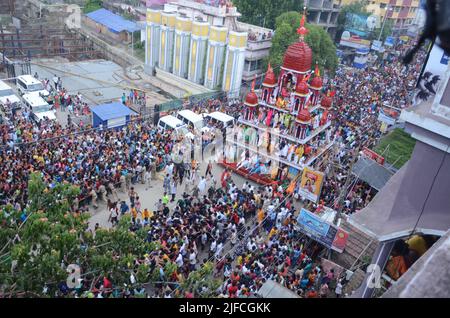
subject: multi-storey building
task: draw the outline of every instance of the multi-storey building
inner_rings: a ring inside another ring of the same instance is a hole
[[[305,6],[307,7],[308,13],[307,22],[321,26],[334,38],[336,31],[337,25],[337,21],[339,14],[341,6],[341,0],[305,0]]]
[[[177,1],[168,1],[161,7],[148,9],[146,32],[146,62],[148,71],[159,70],[174,75],[183,79],[178,84],[192,87],[196,85],[196,91],[220,89],[228,92],[230,96],[238,97],[242,81],[249,81],[262,73],[262,60],[268,56],[271,45],[272,30],[236,21],[240,15],[231,4],[225,5],[219,1],[204,2],[184,0]]]
[[[384,21],[385,17],[388,21],[392,21],[394,35],[401,35],[406,34],[407,30],[415,23],[417,14],[419,10],[420,0],[366,0],[367,5],[366,8],[368,12],[380,16],[380,21]],[[357,0],[342,0],[342,4],[347,4],[359,1]]]

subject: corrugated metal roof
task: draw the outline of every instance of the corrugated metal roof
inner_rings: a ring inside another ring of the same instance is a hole
[[[131,115],[136,115],[136,113],[126,106],[119,102],[113,102],[115,103],[111,103],[94,106],[90,107],[91,111],[94,113],[103,120],[107,120],[121,117]]]
[[[137,23],[125,19],[121,16],[117,15],[110,11],[103,8],[98,10],[91,12],[87,14],[88,17],[96,22],[106,26],[110,31],[117,33],[124,31],[133,32],[138,31],[141,29]]]
[[[362,180],[368,183],[370,186],[379,191],[386,183],[392,177],[393,173],[383,166],[379,164],[373,160],[363,157],[361,157],[355,164],[353,167],[352,172],[356,175]]]

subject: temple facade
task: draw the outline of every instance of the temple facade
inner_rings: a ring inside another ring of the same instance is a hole
[[[289,46],[286,52],[278,78],[269,64],[261,89],[257,94],[254,88],[254,84],[245,99],[243,112],[238,121],[238,136],[227,137],[227,149],[224,164],[234,170],[245,170],[248,176],[260,175],[268,177],[272,180],[279,182],[290,180],[297,175],[306,167],[311,167],[334,145],[331,136],[330,118],[329,111],[332,106],[332,98],[323,92],[323,83],[317,64],[313,72],[312,67],[313,56],[311,49],[304,40],[307,30],[304,26],[305,20],[303,15],[298,31],[299,41]]]

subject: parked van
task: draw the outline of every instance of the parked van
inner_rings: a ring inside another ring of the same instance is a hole
[[[169,129],[174,131],[178,136],[185,136],[189,137],[193,139],[194,135],[189,131],[186,124],[185,124],[179,119],[171,115],[166,115],[168,116],[161,117],[158,122],[157,126],[164,130],[165,130]]]
[[[177,114],[177,118],[187,125],[189,127],[198,132],[202,131],[203,125],[204,127],[203,117],[200,115],[190,110],[179,110]]]
[[[0,105],[6,113],[13,109],[20,108],[20,99],[16,95],[12,88],[4,82],[0,80]],[[6,106],[9,104],[9,107]]]
[[[30,93],[22,96],[25,103],[30,109],[32,114],[33,119],[37,121],[44,120],[44,118],[48,118],[50,120],[56,120],[55,110],[52,110],[50,105],[40,96],[34,93]]]
[[[17,76],[16,82],[19,92],[21,95],[29,93],[33,93],[37,94],[46,98],[49,96],[49,92],[45,89],[43,84],[37,79],[30,75],[23,75],[18,77]]]
[[[228,115],[224,113],[216,111],[208,114],[205,117],[205,121],[207,122],[208,126],[212,126],[220,129],[227,128],[232,128],[234,125],[235,121],[234,117]]]

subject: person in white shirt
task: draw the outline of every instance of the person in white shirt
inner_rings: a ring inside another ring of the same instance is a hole
[[[189,263],[191,272],[192,271],[194,271],[196,266],[197,261],[196,256],[197,258],[196,252],[195,254],[194,249],[191,249],[189,257]]]
[[[58,78],[56,74],[55,74],[53,78],[53,81],[55,86],[55,90],[58,90]]]
[[[184,265],[183,256],[181,253],[182,252],[180,252],[177,257],[176,260],[176,265],[177,263],[178,268],[180,268]]]
[[[342,294],[342,289],[343,287],[341,283],[341,280],[339,280],[336,286],[335,293],[337,298],[340,298]]]
[[[214,241],[211,243],[210,248],[210,254],[209,258],[210,257],[215,253],[217,246],[217,241],[215,238]]]
[[[202,177],[202,178],[199,183],[198,186],[199,191],[202,196],[205,193],[206,189],[206,181],[205,177]]]
[[[217,245],[216,249],[215,256],[216,259],[220,259],[221,254],[223,249],[223,243],[221,242]]]

